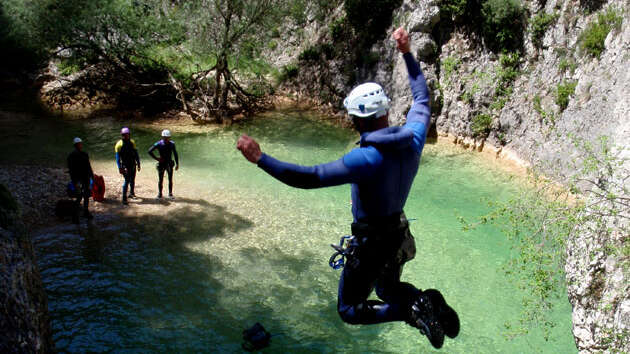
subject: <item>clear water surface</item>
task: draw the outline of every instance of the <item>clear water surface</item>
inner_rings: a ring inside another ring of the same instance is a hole
[[[246,162],[234,148],[237,137],[244,132],[257,138],[265,151],[280,159],[305,164],[315,164],[336,159],[353,147],[357,134],[319,121],[306,112],[284,111],[233,126],[202,133],[175,134],[182,167],[176,175],[176,194],[182,196],[162,213],[116,218],[99,215],[90,226],[63,225],[37,232],[34,242],[49,301],[55,343],[61,352],[109,351],[124,352],[241,352],[242,330],[260,321],[273,335],[271,346],[263,351],[282,353],[402,353],[435,351],[418,331],[400,322],[369,326],[344,325],[336,313],[337,282],[340,272],[332,270],[326,262],[333,251],[328,245],[348,233],[351,219],[349,185],[317,190],[295,190],[276,181],[255,166]],[[513,179],[473,154],[427,146],[405,210],[417,241],[418,257],[406,265],[403,278],[421,288],[438,288],[461,316],[462,331],[455,340],[447,339],[441,353],[576,353],[571,332],[571,310],[565,295],[560,294],[553,317],[559,323],[548,342],[543,341],[540,329],[534,328],[526,335],[507,340],[504,323],[520,318],[522,293],[501,270],[509,256],[509,245],[492,226],[463,233],[457,215],[473,218],[487,212],[486,199],[503,200],[513,193]],[[93,161],[112,163],[114,142],[123,123],[113,120],[71,122],[46,119],[27,130],[22,140],[11,143],[23,151],[22,159],[62,166],[72,136],[83,136]],[[144,161],[148,161],[145,151],[158,138],[159,130],[136,128],[130,123]],[[147,162],[142,173],[155,174]]]

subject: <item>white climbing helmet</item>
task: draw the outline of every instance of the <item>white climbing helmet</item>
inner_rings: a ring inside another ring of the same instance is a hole
[[[79,137],[75,137],[73,140],[73,144],[81,143],[82,141]]]
[[[378,118],[388,113],[390,99],[386,95],[384,89],[379,84],[372,82],[368,82],[355,87],[346,98],[344,101],[344,105],[349,115],[365,118]]]
[[[164,137],[171,137],[171,133],[170,130],[166,129],[162,131],[161,136]]]

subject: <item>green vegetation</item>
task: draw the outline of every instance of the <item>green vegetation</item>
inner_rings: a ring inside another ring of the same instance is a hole
[[[568,107],[569,101],[570,96],[574,94],[577,83],[576,81],[565,81],[557,86],[556,93],[556,103],[560,108],[561,111],[563,111]]]
[[[554,24],[559,16],[557,13],[549,14],[542,12],[532,18],[531,23],[531,36],[533,45],[537,48],[541,48],[544,35],[550,26]]]
[[[392,12],[402,4],[402,0],[344,0],[344,7],[348,22],[356,32],[361,42],[356,46],[361,49],[367,48],[377,40],[384,38],[387,29],[392,23]]]
[[[542,119],[545,123],[553,126],[555,123],[555,116],[552,112],[548,112],[543,109],[541,97],[539,95],[535,95],[533,101],[535,111],[540,115]]]
[[[492,124],[493,118],[488,114],[483,113],[475,116],[472,120],[471,128],[475,137],[479,137],[486,136],[490,131]]]
[[[443,76],[445,83],[449,84],[451,76],[457,71],[459,64],[460,66],[460,60],[454,57],[450,56],[442,60],[442,64],[441,68]]]
[[[274,46],[270,41],[271,37],[280,35],[277,24],[288,17],[297,16],[307,1],[289,3],[279,0],[201,0],[166,2],[159,0],[45,0],[33,2],[6,0],[0,4],[0,22],[7,23],[12,33],[0,33],[5,38],[10,36],[13,42],[28,43],[30,50],[44,62],[62,52],[63,56],[60,67],[63,74],[69,74],[86,65],[98,65],[105,81],[112,77],[120,81],[103,83],[102,87],[112,87],[115,95],[132,97],[136,100],[147,100],[142,106],[170,100],[174,104],[178,101],[192,117],[222,119],[228,115],[254,112],[265,103],[259,99],[261,87],[260,79],[272,71],[262,58],[261,51],[267,46]],[[321,4],[327,8],[335,1]],[[1,14],[13,14],[9,18]]]
[[[320,59],[320,53],[319,48],[315,46],[311,46],[302,51],[297,58],[301,61],[316,61]]]
[[[608,35],[613,29],[617,31],[620,30],[623,19],[616,8],[610,7],[605,12],[598,14],[597,21],[591,22],[581,34],[580,33],[579,41],[581,49],[590,56],[598,58],[605,49],[605,40]]]
[[[503,203],[489,203],[494,210],[472,225],[460,217],[465,230],[480,224],[492,224],[499,227],[507,238],[513,242],[514,255],[505,268],[525,294],[523,299],[524,309],[519,323],[505,323],[510,336],[528,333],[528,328],[541,327],[546,340],[555,323],[548,318],[553,308],[553,298],[567,296],[563,292],[565,285],[564,269],[567,240],[585,233],[591,234],[603,243],[602,249],[592,250],[616,258],[627,274],[630,260],[624,253],[628,246],[628,238],[615,241],[612,237],[613,231],[612,224],[618,226],[620,234],[630,234],[630,206],[629,202],[630,190],[626,182],[630,172],[622,166],[629,160],[622,157],[624,147],[618,148],[611,147],[606,138],[600,138],[598,147],[579,139],[572,138],[580,157],[563,170],[570,171],[569,177],[551,167],[545,168],[567,184],[565,189],[554,181],[538,173],[541,167],[533,169],[525,186],[521,188],[517,196]]]
[[[285,81],[293,79],[297,77],[299,73],[299,68],[297,65],[293,64],[289,64],[281,68],[282,69],[278,72],[280,73],[275,74],[276,80],[278,83],[286,82]]]
[[[523,29],[525,24],[524,16],[525,12],[520,0],[486,0],[482,6],[482,14],[483,18],[482,33],[490,49],[496,52],[505,51],[512,51],[519,50],[522,46]]]
[[[562,58],[559,63],[558,69],[563,72],[565,72],[568,70],[570,74],[573,74],[577,66],[576,62],[573,59],[569,58]]]
[[[446,14],[449,18],[455,18],[463,16],[466,12],[467,8],[467,0],[441,0],[438,4],[442,13]]]
[[[334,42],[335,41],[342,39],[342,38],[344,31],[344,26],[345,28],[347,22],[345,17],[343,17],[335,20],[329,24],[329,31]]]
[[[76,62],[76,60],[62,58],[57,65],[58,68],[62,76],[67,76],[78,72],[82,69],[80,63]]]
[[[520,53],[516,52],[512,53],[502,54],[499,57],[499,66],[496,73],[496,79],[497,85],[495,89],[495,94],[497,98],[508,98],[512,93],[512,85],[514,81],[520,74],[519,66],[520,64]]]

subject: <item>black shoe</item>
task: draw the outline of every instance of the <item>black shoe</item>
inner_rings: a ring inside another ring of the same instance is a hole
[[[128,198],[131,199],[135,199],[138,197],[133,193],[132,193],[128,195]]]
[[[85,210],[83,214],[83,217],[89,220],[93,219],[93,215],[87,210]]]
[[[457,313],[447,304],[442,295],[438,290],[432,289],[428,289],[423,293],[428,296],[433,304],[437,309],[438,314],[438,318],[443,328],[446,335],[451,338],[455,338],[459,334],[460,328],[460,322]]]
[[[444,331],[440,322],[438,319],[438,314],[429,296],[423,292],[417,298],[412,305],[408,322],[412,326],[419,329],[422,334],[427,336],[428,339],[434,348],[438,349],[442,347],[444,340]]]
[[[123,199],[122,202],[123,205],[128,205],[128,201],[125,199]]]

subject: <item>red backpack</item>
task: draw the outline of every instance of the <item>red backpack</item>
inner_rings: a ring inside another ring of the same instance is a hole
[[[103,202],[104,200],[105,189],[105,185],[103,176],[98,175],[94,174],[93,179],[92,193],[92,197],[94,201]]]

